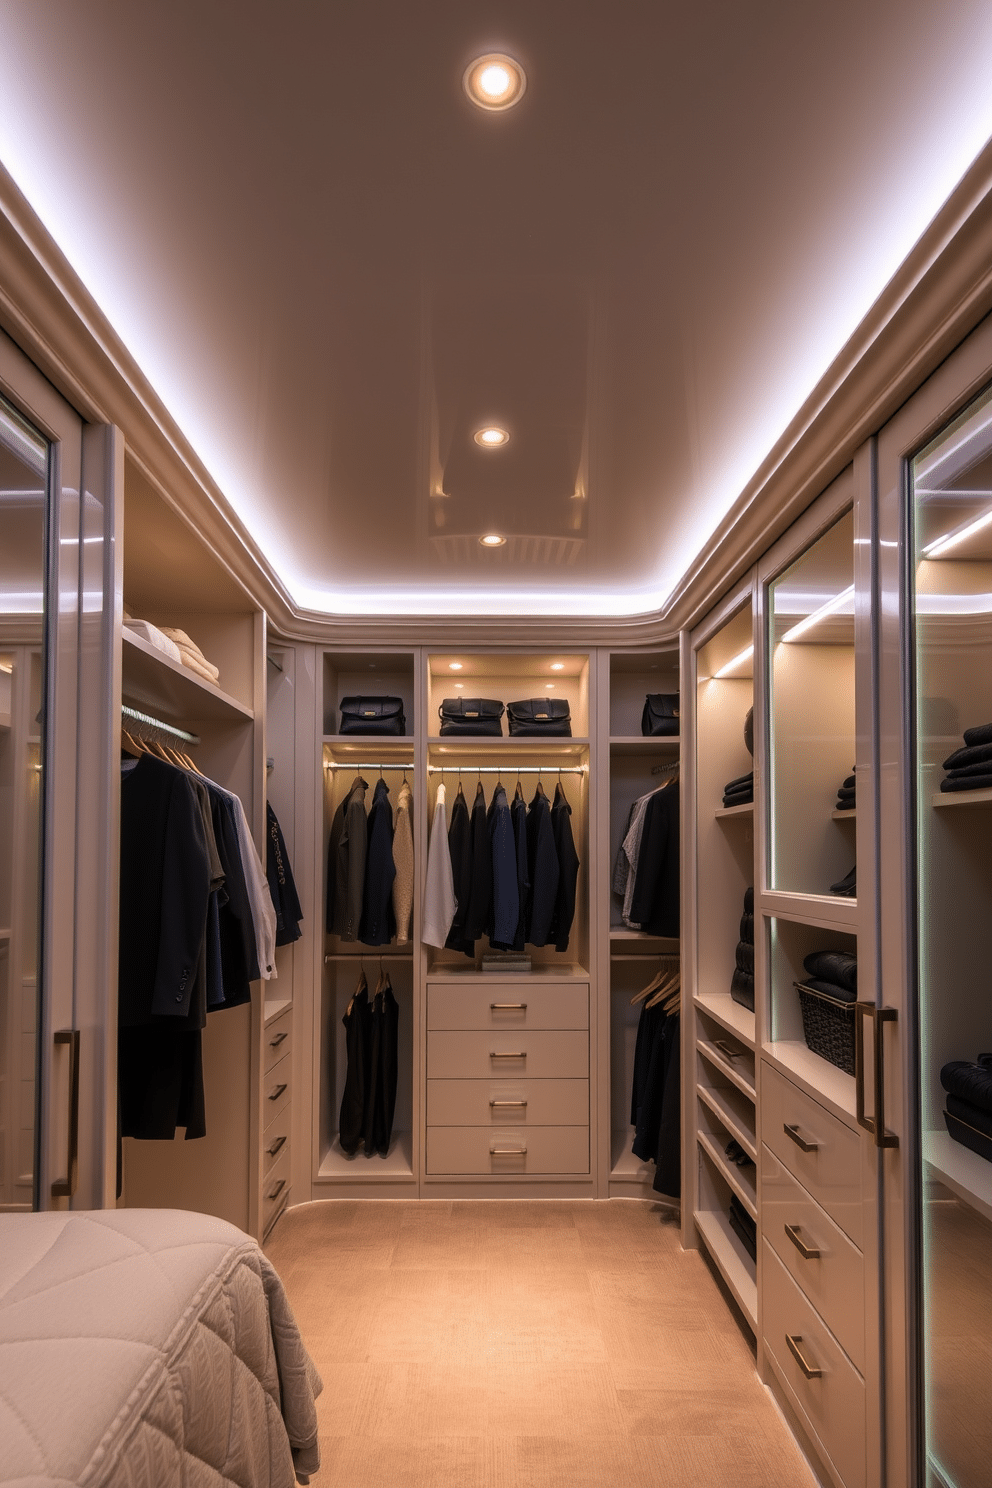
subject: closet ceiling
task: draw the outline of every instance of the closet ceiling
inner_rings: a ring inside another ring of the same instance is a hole
[[[992,131],[992,8],[982,0],[838,0],[826,6],[783,0],[601,3],[451,0],[286,0],[278,6],[243,0],[0,1],[0,158],[88,286],[300,607],[334,612],[635,613],[660,605]],[[483,114],[465,99],[460,77],[473,56],[502,48],[523,62],[529,86],[507,114]],[[489,420],[511,432],[504,450],[479,450],[471,434]],[[491,551],[477,541],[488,530],[507,538]]]

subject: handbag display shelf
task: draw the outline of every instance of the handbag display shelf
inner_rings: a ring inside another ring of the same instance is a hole
[[[855,1071],[855,1001],[846,1002],[830,996],[819,988],[798,981],[794,984],[799,995],[805,1042],[811,1051],[853,1077]]]
[[[945,1108],[944,1117],[948,1133],[951,1138],[986,1160],[992,1162],[992,1138]]]
[[[646,737],[655,737],[678,736],[680,730],[679,709],[679,694],[647,693],[641,719],[641,733]]]
[[[443,737],[457,736],[478,737],[502,737],[502,719],[505,707],[500,700],[481,698],[444,698],[439,706],[440,726],[439,734]]]
[[[507,710],[510,737],[571,737],[571,725],[570,708],[567,699],[532,698],[508,703]]]
[[[394,696],[349,696],[341,699],[341,722],[339,731],[341,735],[390,736],[405,736],[406,725],[402,698]]]

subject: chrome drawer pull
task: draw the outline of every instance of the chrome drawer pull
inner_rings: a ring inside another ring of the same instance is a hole
[[[799,1226],[787,1224],[783,1227],[787,1236],[805,1260],[816,1259],[820,1258],[821,1253],[818,1248],[807,1245],[802,1239],[799,1233]]]
[[[269,1094],[268,1099],[271,1101],[276,1101],[285,1091],[288,1087],[288,1083],[284,1082],[276,1086],[273,1091]]]
[[[790,1350],[807,1379],[813,1379],[822,1378],[823,1374],[822,1369],[808,1363],[799,1347],[803,1340],[801,1335],[786,1335],[786,1340]]]
[[[527,1099],[521,1099],[516,1100],[506,1099],[498,1100],[492,1098],[489,1103],[491,1108],[500,1107],[519,1107],[526,1108],[527,1104]]]
[[[732,1060],[737,1058],[743,1053],[742,1049],[727,1042],[727,1041],[719,1039],[714,1039],[714,1046],[722,1052],[728,1059]]]
[[[286,1179],[282,1178],[270,1192],[266,1196],[267,1200],[271,1201],[277,1198],[286,1184]]]
[[[525,1155],[527,1151],[527,1147],[523,1146],[516,1148],[497,1148],[491,1147],[490,1152],[491,1156],[518,1156]]]
[[[497,1010],[517,1010],[526,1011],[528,1004],[522,1001],[521,1003],[490,1003],[490,1009],[494,1011]]]
[[[815,1141],[808,1141],[802,1137],[796,1125],[791,1125],[786,1123],[783,1128],[785,1133],[804,1153],[817,1152],[819,1144]]]
[[[270,1048],[277,1048],[285,1041],[288,1036],[288,1031],[284,1030],[278,1033],[270,1042]]]
[[[517,1059],[524,1059],[527,1057],[525,1051],[511,1052],[490,1051],[490,1058]]]
[[[283,1135],[276,1138],[274,1142],[266,1149],[268,1155],[275,1156],[285,1144],[287,1140],[287,1136]]]

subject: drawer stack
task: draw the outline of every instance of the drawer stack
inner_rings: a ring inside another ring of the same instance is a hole
[[[861,1140],[855,1131],[766,1063],[763,1072],[761,1114],[762,1150],[761,1173],[764,1344],[794,1406],[847,1488],[862,1488],[866,1481],[865,1290]]]
[[[432,1176],[517,1177],[522,1175],[569,1176],[589,1173],[589,991],[587,983],[541,983],[487,979],[483,987],[429,981],[427,1004],[427,1173]]]
[[[263,1239],[268,1234],[288,1203],[291,1179],[291,1079],[292,1057],[292,1008],[289,1007],[263,1029],[263,1060],[261,1125],[262,1129],[260,1226]]]

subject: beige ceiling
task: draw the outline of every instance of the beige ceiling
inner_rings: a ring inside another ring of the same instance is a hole
[[[661,603],[992,131],[992,9],[985,0],[751,0],[476,3],[472,0],[285,0],[278,5],[240,0],[0,0],[0,159],[27,195],[300,605],[337,612],[637,612]],[[459,85],[467,61],[496,47],[518,56],[530,80],[522,103],[504,116],[473,111]],[[480,452],[470,434],[490,418],[512,433],[506,450]],[[476,539],[487,529],[507,535],[504,547],[485,552]]]

